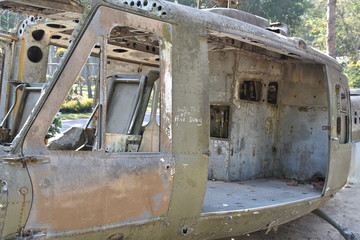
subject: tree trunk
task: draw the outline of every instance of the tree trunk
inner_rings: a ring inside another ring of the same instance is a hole
[[[87,77],[86,82],[88,94],[88,98],[93,98],[92,89],[91,90],[92,85],[92,81],[88,78]]]
[[[336,37],[335,39],[336,33],[336,0],[328,0],[327,13],[327,54],[335,58],[336,56]]]
[[[201,0],[197,0],[197,8],[200,9],[201,9],[201,5],[202,1]]]

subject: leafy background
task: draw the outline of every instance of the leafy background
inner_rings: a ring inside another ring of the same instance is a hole
[[[289,28],[289,35],[292,37],[298,37],[302,38],[310,45],[323,52],[326,52],[327,6],[327,0],[240,0],[235,3],[235,8],[258,15],[267,19],[271,22],[281,22],[287,24]],[[349,80],[350,86],[354,88],[360,88],[360,55],[359,51],[360,43],[360,0],[337,0],[336,27],[336,55],[337,59],[344,69],[344,73],[348,76]],[[220,0],[216,3],[211,0],[202,0],[201,4],[201,8],[209,8],[221,5],[221,1],[227,0]],[[175,2],[193,7],[197,6],[197,0],[175,0]]]

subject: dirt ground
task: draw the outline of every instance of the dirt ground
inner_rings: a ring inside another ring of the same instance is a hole
[[[263,239],[278,240],[300,240],[304,239],[309,240],[313,240],[317,239],[322,240],[343,240],[343,238],[334,227],[315,215],[310,213],[310,214],[284,225],[280,226],[276,233],[272,232],[266,235],[265,236],[265,231],[262,231],[239,237],[227,238],[221,240],[259,240]],[[335,219],[340,223],[346,226],[351,231],[360,233],[360,184],[355,185],[349,185],[350,188],[343,188],[336,196],[321,207],[328,215]]]

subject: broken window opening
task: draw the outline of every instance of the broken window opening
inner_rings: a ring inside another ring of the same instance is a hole
[[[239,97],[241,100],[254,101],[259,102],[261,98],[262,85],[261,81],[251,80],[247,80],[245,81],[240,82]]]
[[[229,112],[230,107],[226,106],[210,105],[210,137],[227,139],[228,138],[229,124]]]
[[[277,104],[278,88],[278,83],[276,82],[270,82],[268,86],[267,98],[267,102],[271,104]]]
[[[45,137],[45,141],[49,150],[65,150],[86,151],[90,151],[94,150],[97,143],[97,121],[99,114],[99,78],[100,58],[98,57],[89,56],[87,61],[83,67],[81,72],[76,78],[73,85],[67,95],[58,113],[55,117],[47,135]],[[99,53],[100,50],[94,47],[91,53]],[[51,66],[53,65],[48,65],[48,73]]]

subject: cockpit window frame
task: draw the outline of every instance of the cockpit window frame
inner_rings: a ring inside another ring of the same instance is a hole
[[[101,6],[94,11],[86,24],[80,30],[73,30],[81,33],[78,36],[69,47],[67,54],[64,57],[63,63],[55,75],[54,80],[47,85],[32,114],[14,142],[14,148],[19,149],[23,142],[23,151],[28,153],[37,152],[41,149],[46,152],[46,145],[42,142],[47,130],[47,126],[50,126],[52,120],[51,116],[59,109],[51,110],[50,106],[54,108],[62,103],[62,95],[67,89],[58,91],[61,82],[66,81],[67,86],[73,83],[69,80],[60,80],[68,77],[67,72],[71,69],[71,65],[77,62],[80,67],[79,61],[85,62],[87,58],[82,59],[78,54],[89,46],[97,44],[102,48],[105,56],[106,48],[107,36],[114,25],[122,25],[141,27],[145,29],[150,29],[160,40],[160,59],[164,54],[168,59],[171,54],[171,44],[165,44],[171,40],[171,25],[164,22],[103,6]],[[171,152],[171,138],[162,138],[165,131],[161,132],[160,141],[167,141],[164,144],[160,143],[161,147],[160,152]],[[107,89],[104,84],[100,88],[101,93],[100,102],[101,108],[106,109],[106,103],[105,99]],[[100,65],[101,66],[100,75],[101,81],[103,84],[105,78],[104,73],[107,61],[104,55]],[[171,66],[164,64],[165,66],[160,73],[161,77],[169,76],[168,72],[171,72]],[[167,98],[171,100],[171,91],[161,90],[162,99],[165,98],[164,94],[168,95]],[[99,123],[104,130],[106,117],[105,114]],[[101,140],[103,143],[105,134],[101,133]],[[99,151],[105,152],[105,147],[100,147]],[[161,124],[161,129],[165,128],[165,124]],[[88,56],[89,52],[81,54]],[[165,107],[169,110],[169,106],[163,106]],[[171,107],[171,102],[168,101]]]

